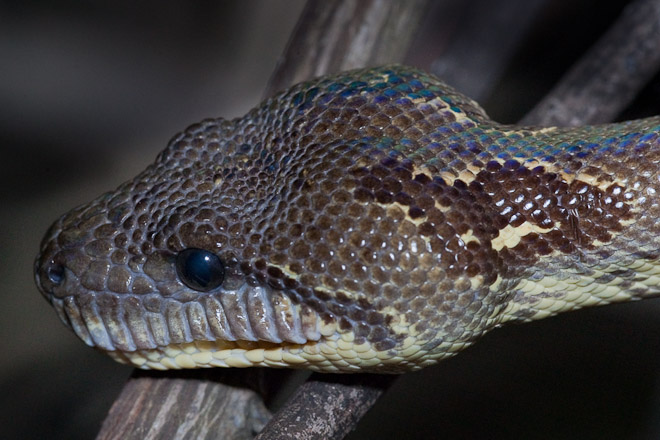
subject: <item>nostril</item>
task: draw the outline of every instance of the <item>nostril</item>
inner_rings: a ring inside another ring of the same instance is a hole
[[[58,285],[62,283],[64,279],[65,275],[65,270],[63,265],[54,263],[47,268],[46,273],[49,280],[56,285]]]

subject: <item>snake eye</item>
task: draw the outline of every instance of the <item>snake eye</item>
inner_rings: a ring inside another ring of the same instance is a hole
[[[213,289],[221,285],[224,279],[224,274],[225,270],[223,264],[218,256],[208,251],[194,248],[182,250],[176,257],[176,268],[179,278],[183,284],[194,290],[205,292]]]
[[[46,270],[46,274],[49,280],[55,285],[60,285],[64,281],[65,275],[65,271],[62,265],[52,263]]]

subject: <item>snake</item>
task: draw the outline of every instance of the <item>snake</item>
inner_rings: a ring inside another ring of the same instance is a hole
[[[400,373],[421,369],[460,352],[489,331],[509,322],[527,322],[586,307],[654,297],[660,293],[660,117],[582,127],[528,127],[494,123],[479,105],[430,74],[412,67],[394,65],[343,72],[301,83],[271,97],[239,119],[206,119],[175,135],[153,163],[133,179],[58,218],[44,237],[34,268],[37,286],[63,322],[85,343],[109,354],[114,359],[146,370],[209,367],[287,367],[339,373],[363,372]]]

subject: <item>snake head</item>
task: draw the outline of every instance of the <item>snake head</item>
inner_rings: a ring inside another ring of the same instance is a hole
[[[474,102],[416,69],[393,66],[342,73],[292,87],[236,120],[208,119],[175,136],[155,162],[133,180],[58,219],[44,238],[35,266],[36,283],[62,319],[85,343],[107,352],[116,359],[143,368],[241,367],[252,366],[294,367],[337,372],[364,371],[397,372],[418,369],[452,355],[501,322],[506,307],[527,320],[542,297],[510,303],[523,275],[535,282],[574,262],[569,255],[578,248],[609,241],[617,219],[629,215],[614,182],[602,190],[550,170],[552,155],[533,148],[551,148],[550,137],[525,144],[525,136],[549,136],[550,129],[535,134],[494,124]],[[571,212],[579,212],[593,230],[572,241]],[[531,266],[543,256],[557,258],[540,269]],[[518,157],[533,152],[532,165],[508,154]],[[568,161],[563,174],[580,169]],[[582,211],[567,204],[585,200]],[[551,158],[542,167],[535,157]],[[547,292],[551,283],[534,285]]]
[[[292,87],[237,120],[205,120],[176,135],[152,165],[131,181],[58,219],[45,237],[34,268],[37,285],[62,319],[86,344],[100,348],[118,360],[144,368],[178,368],[208,366],[264,366],[309,368],[325,371],[403,371],[421,367],[465,344],[470,338],[456,319],[468,305],[455,286],[477,298],[467,274],[449,277],[450,262],[443,260],[438,248],[452,245],[431,240],[427,218],[436,202],[423,194],[425,187],[440,197],[442,182],[416,170],[403,151],[422,147],[418,140],[441,125],[456,130],[484,116],[479,106],[418,71],[397,66],[342,74]],[[433,221],[445,223],[437,209]],[[422,356],[435,350],[438,354],[429,359]],[[461,194],[444,194],[452,200]],[[478,316],[492,314],[484,308]]]

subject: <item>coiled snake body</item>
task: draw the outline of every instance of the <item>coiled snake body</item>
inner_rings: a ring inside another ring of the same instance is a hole
[[[208,119],[177,134],[153,164],[131,181],[58,219],[45,237],[34,268],[38,286],[63,321],[84,341],[121,361],[143,368],[239,367],[254,366],[294,367],[336,372],[367,371],[400,372],[422,368],[463,349],[491,329],[508,321],[527,321],[578,308],[655,296],[660,292],[660,198],[660,118],[577,128],[530,128],[493,123],[478,105],[430,75],[409,67],[389,66],[337,74],[301,84],[279,94],[237,120]]]

